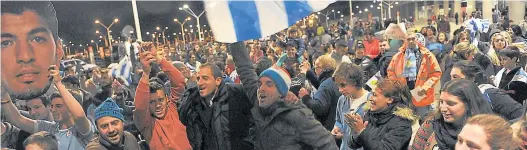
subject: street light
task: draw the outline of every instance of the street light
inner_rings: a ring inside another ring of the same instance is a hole
[[[383,15],[383,11],[384,5],[386,5],[388,9],[388,17],[391,18],[392,18],[391,15],[391,8],[393,8],[393,5],[396,4],[396,5],[399,4],[398,2],[394,1],[390,1],[386,2],[386,1],[381,0],[378,2],[380,2],[379,4],[381,12],[381,18],[385,19],[384,18],[386,17],[382,17],[385,15]],[[381,22],[382,25],[385,22]]]
[[[186,12],[196,18],[198,31],[198,36],[201,41],[202,39],[200,24],[200,17],[204,14],[205,10],[204,10],[198,15],[195,13],[193,11],[186,3],[184,6],[183,4],[183,8],[179,8],[179,10],[182,10]]]
[[[174,22],[178,23],[179,25],[180,23],[181,33],[183,33],[182,40],[183,38],[184,45],[185,43],[185,37],[184,32],[185,34],[184,29],[184,24],[192,18],[188,17],[182,22],[179,22],[178,19],[174,19]]]
[[[115,18],[109,26],[104,25],[103,23],[98,20],[95,20],[95,23],[98,24],[99,24],[105,28],[106,28],[107,32],[108,39],[107,37],[106,41],[105,39],[107,46],[109,46],[111,61],[112,62],[114,62],[113,54],[113,50],[112,43],[110,40],[111,40],[111,36],[110,32],[111,33],[110,29],[113,25],[119,21],[119,19]]]
[[[168,30],[168,27],[164,27],[166,28],[162,30],[161,29],[160,27],[156,27],[156,30],[161,31],[161,33],[163,37],[163,43],[165,46],[167,42],[166,41],[165,31]]]

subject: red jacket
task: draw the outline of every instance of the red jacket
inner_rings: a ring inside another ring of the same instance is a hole
[[[178,70],[167,61],[163,60],[160,65],[161,69],[166,73],[172,84],[172,88],[171,86],[167,115],[162,119],[157,119],[152,117],[148,109],[150,92],[149,87],[148,78],[142,77],[136,90],[135,103],[136,108],[134,111],[134,121],[139,130],[149,144],[150,149],[157,150],[191,150],[192,148],[187,138],[186,128],[179,119],[179,115],[176,108],[176,102],[180,97],[184,91],[185,85],[185,79],[179,70]]]
[[[365,47],[364,54],[365,55],[369,57],[371,58],[369,59],[373,59],[378,56],[380,52],[379,51],[379,40],[378,40],[374,38],[371,42],[370,42],[366,40],[363,41],[364,47]]]

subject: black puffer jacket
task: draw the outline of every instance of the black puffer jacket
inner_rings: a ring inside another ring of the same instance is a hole
[[[229,46],[239,75],[249,102],[253,105],[251,112],[254,117],[256,126],[255,149],[260,150],[307,150],[311,149],[330,150],[334,150],[338,149],[334,139],[328,130],[325,129],[320,122],[315,119],[313,113],[303,103],[289,104],[282,102],[276,102],[267,109],[263,109],[258,106],[257,94],[259,81],[252,63],[249,59],[249,55],[243,42],[238,42]]]
[[[357,136],[351,138],[348,145],[354,149],[362,148],[366,150],[385,150],[389,149],[394,150],[406,150],[409,144],[412,134],[412,121],[414,121],[416,117],[409,108],[398,107],[393,105],[388,108],[380,112],[374,112],[368,111],[364,119],[364,120],[369,122],[366,128]]]
[[[212,106],[208,106],[200,96],[198,87],[194,87],[186,90],[183,96],[181,105],[178,109],[181,122],[186,126],[188,139],[194,150],[211,149],[215,149],[222,150],[226,149],[231,150],[249,150],[253,149],[253,142],[254,132],[252,132],[254,127],[254,122],[250,111],[253,105],[248,103],[248,99],[244,93],[242,86],[233,84],[225,84],[223,81],[218,88],[218,91],[214,97]],[[212,118],[206,118],[204,109],[207,107],[212,107]],[[209,142],[210,147],[205,147],[205,142]],[[211,121],[203,120],[205,119],[209,119]],[[209,125],[205,124],[210,121]]]

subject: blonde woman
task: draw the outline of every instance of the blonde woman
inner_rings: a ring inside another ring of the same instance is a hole
[[[475,57],[479,50],[478,51],[477,47],[472,44],[468,42],[461,42],[454,46],[453,50],[446,57],[445,56],[441,62],[440,66],[443,73],[441,77],[441,85],[443,85],[447,82],[451,80],[450,77],[450,73],[455,62],[462,60],[467,60],[472,61]]]
[[[498,32],[500,33],[496,33],[491,36],[491,40],[488,49],[488,51],[484,52],[491,60],[492,63],[497,66],[501,66],[500,63],[497,53],[498,52],[506,47],[511,43],[511,39],[509,33],[507,32]]]

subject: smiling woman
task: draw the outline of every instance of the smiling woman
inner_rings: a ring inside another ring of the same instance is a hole
[[[441,93],[438,108],[434,115],[428,118],[419,129],[412,145],[413,149],[426,149],[438,147],[441,149],[454,149],[457,139],[457,137],[467,118],[479,114],[491,114],[493,113],[489,102],[484,99],[477,86],[473,81],[462,79],[455,79],[446,83]]]
[[[21,2],[2,2],[2,13],[1,17],[2,21],[1,29],[2,33],[1,38],[2,57],[1,64],[2,86],[6,88],[7,92],[16,99],[27,100],[38,97],[47,92],[51,84],[48,70],[50,65],[57,64],[63,54],[62,49],[62,45],[57,35],[57,21],[55,11],[53,5],[49,2]]]

